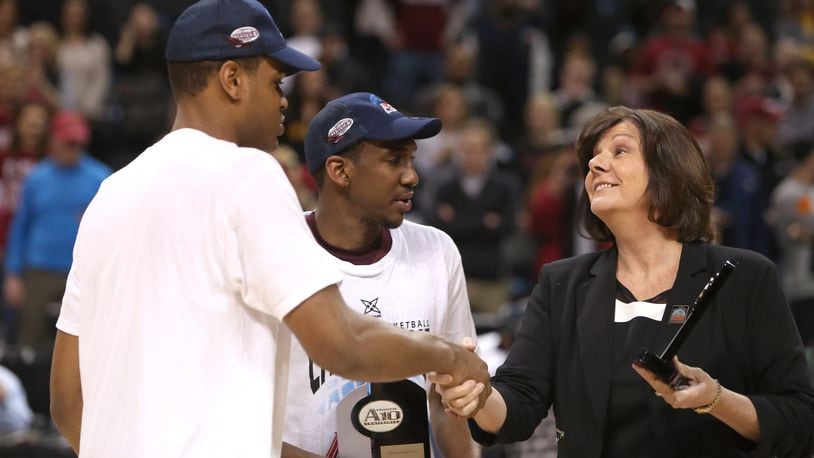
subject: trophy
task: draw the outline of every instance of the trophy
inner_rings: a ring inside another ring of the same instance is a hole
[[[669,385],[675,390],[683,389],[688,382],[675,368],[671,361],[704,312],[714,296],[735,268],[737,263],[732,259],[728,259],[724,263],[720,271],[712,276],[697,297],[691,307],[687,318],[662,353],[657,355],[645,349],[635,358],[634,363],[652,372],[660,379]]]
[[[356,388],[338,404],[336,412],[339,456],[343,458],[430,458],[429,426],[427,410],[427,393],[421,386],[409,380],[388,383],[372,383]]]

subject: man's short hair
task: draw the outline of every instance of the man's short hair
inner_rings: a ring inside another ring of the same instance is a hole
[[[336,153],[336,155],[347,157],[354,161],[355,161],[358,153],[361,150],[365,140],[355,143]],[[315,181],[318,190],[323,188],[325,180],[326,169],[324,164],[319,168],[311,173]]]
[[[169,81],[176,98],[195,97],[204,91],[208,84],[209,78],[218,72],[220,68],[227,60],[208,60],[184,62],[168,62],[168,71]],[[262,56],[255,56],[246,58],[233,59],[239,66],[243,70],[252,74],[256,72],[259,67]]]

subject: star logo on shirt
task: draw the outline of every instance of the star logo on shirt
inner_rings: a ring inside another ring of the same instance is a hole
[[[363,304],[365,308],[363,313],[366,315],[373,314],[377,317],[381,317],[381,312],[377,305],[378,301],[378,298],[374,298],[373,300],[367,301],[363,299],[360,299]]]

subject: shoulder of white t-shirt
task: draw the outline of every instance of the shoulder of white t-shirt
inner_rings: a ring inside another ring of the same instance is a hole
[[[404,234],[405,238],[418,238],[423,239],[424,243],[436,243],[443,246],[448,247],[450,246],[455,247],[454,243],[449,235],[435,227],[408,220],[405,220],[400,227],[394,230],[394,232],[400,231]]]

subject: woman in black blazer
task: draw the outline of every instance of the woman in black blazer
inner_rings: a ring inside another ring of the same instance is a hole
[[[469,417],[473,437],[484,445],[526,440],[553,403],[560,457],[802,457],[814,454],[814,395],[801,343],[771,261],[753,252],[710,244],[716,234],[710,218],[714,190],[712,178],[701,151],[686,129],[671,117],[656,112],[616,107],[601,113],[585,126],[576,144],[586,183],[580,210],[586,230],[595,239],[611,243],[610,249],[544,265],[508,358],[492,380],[493,389],[482,409],[475,412],[483,386],[469,382],[452,388],[438,388],[450,413]],[[738,266],[711,303],[680,350],[674,365],[689,382],[687,388],[674,390],[631,362],[643,347],[660,353],[686,318],[690,303],[727,258],[737,260]]]

